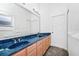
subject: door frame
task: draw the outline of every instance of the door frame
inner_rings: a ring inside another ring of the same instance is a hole
[[[69,9],[67,8],[65,8],[65,11],[55,15],[52,15],[52,18],[57,17],[63,15],[65,15],[66,23],[67,23],[66,27],[66,31],[67,33],[66,33],[67,45],[67,49],[68,51],[68,17]],[[51,33],[53,33],[52,30]]]

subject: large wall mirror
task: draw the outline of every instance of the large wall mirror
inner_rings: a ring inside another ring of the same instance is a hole
[[[13,21],[11,16],[1,15],[0,16],[0,27],[12,27],[13,25]]]
[[[9,30],[13,28],[14,26],[14,21],[13,16],[9,15],[6,13],[2,11],[0,11],[0,30]]]

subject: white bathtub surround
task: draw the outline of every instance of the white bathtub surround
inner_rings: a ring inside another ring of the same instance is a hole
[[[79,33],[72,32],[68,32],[68,47],[69,55],[72,56],[79,56]]]

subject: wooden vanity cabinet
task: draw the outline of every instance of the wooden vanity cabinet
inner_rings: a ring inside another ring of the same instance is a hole
[[[51,43],[51,36],[48,36],[36,42],[24,49],[18,52],[17,52],[11,56],[40,56],[44,55],[47,50],[49,47]]]

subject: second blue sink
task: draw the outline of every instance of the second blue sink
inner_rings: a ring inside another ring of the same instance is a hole
[[[20,47],[24,45],[26,45],[30,42],[26,41],[24,42],[22,42],[16,43],[8,47],[8,49],[12,49]]]

